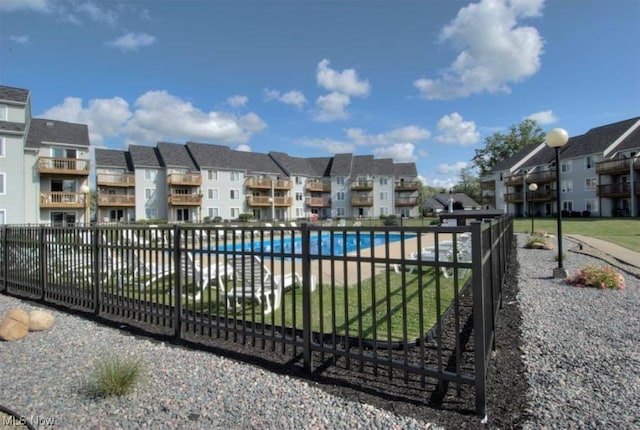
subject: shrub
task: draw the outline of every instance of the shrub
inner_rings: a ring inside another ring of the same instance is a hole
[[[570,276],[565,280],[569,283],[577,287],[593,287],[601,289],[623,289],[625,285],[624,277],[620,273],[615,271],[611,266],[602,266],[598,267],[594,265],[587,265],[579,269],[574,276]]]
[[[435,219],[433,219],[430,221],[430,225],[437,225],[437,226],[441,225],[441,222],[439,218]]]
[[[238,219],[243,222],[246,222],[252,219],[253,219],[254,215],[251,213],[242,213],[241,215],[240,213]]]
[[[383,224],[386,226],[393,226],[398,225],[398,219],[396,215],[392,214],[384,218],[381,217],[382,220],[383,218]]]
[[[132,360],[126,360],[115,357],[107,357],[98,362],[95,372],[92,388],[93,393],[100,396],[118,396],[126,394],[141,377],[142,369],[142,363],[140,359]]]
[[[529,237],[527,242],[524,247],[528,249],[552,249],[553,245],[547,236],[540,234],[534,234]]]

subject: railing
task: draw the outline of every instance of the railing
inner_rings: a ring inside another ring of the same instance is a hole
[[[198,186],[202,184],[202,178],[201,174],[197,173],[172,173],[167,176],[167,185],[179,185],[194,186]]]
[[[411,180],[409,181],[396,181],[395,184],[395,190],[398,191],[411,191],[418,190],[420,186],[420,182]]]
[[[97,185],[100,186],[125,187],[131,187],[135,186],[135,176],[132,174],[107,174],[101,173],[97,175]]]
[[[525,175],[523,174],[515,174],[508,176],[504,177],[504,184],[507,186],[514,186],[521,185],[523,184]]]
[[[600,197],[631,197],[631,184],[627,182],[628,183],[616,183],[610,184],[598,185],[596,191],[596,195]]]
[[[494,180],[489,180],[487,181],[481,181],[480,186],[481,184],[481,190],[495,190],[496,188],[496,181]]]
[[[330,207],[331,205],[331,198],[327,197],[306,197],[305,201],[308,206],[313,207]]]
[[[191,206],[196,205],[201,205],[202,203],[203,196],[199,194],[182,194],[170,193],[168,199],[168,204],[173,206],[182,205],[187,205]]]
[[[114,206],[131,207],[135,206],[135,195],[131,194],[114,194],[98,193],[97,198],[97,206]]]
[[[271,189],[273,183],[273,189],[278,190],[290,190],[293,186],[292,181],[284,179],[277,179],[273,180],[267,177],[250,177],[245,180],[245,185],[247,188],[258,189]]]
[[[629,172],[631,160],[629,159],[621,159],[617,160],[609,160],[598,162],[596,164],[596,174],[612,174]]]
[[[556,180],[556,175],[554,170],[547,170],[543,171],[532,172],[526,175],[526,179],[527,183],[542,183],[551,182]]]
[[[89,174],[90,166],[90,161],[86,159],[66,158],[44,157],[38,157],[38,170],[40,174],[59,174],[72,175],[85,176]]]
[[[269,196],[247,196],[247,205],[251,206],[268,207],[272,205],[278,207],[287,207],[292,205],[292,197],[288,196],[276,196],[272,198]]]
[[[86,194],[77,192],[40,192],[40,208],[60,208],[77,209],[85,207],[85,202]]]
[[[373,197],[371,196],[355,196],[351,197],[351,205],[354,206],[372,206],[373,204]]]
[[[535,202],[544,202],[555,201],[556,195],[554,190],[538,190],[534,192],[528,191],[527,194],[527,202],[532,200]]]
[[[463,227],[323,227],[306,224],[288,228],[244,227],[147,226],[105,227],[1,226],[0,231],[0,292],[99,316],[102,320],[114,320],[131,329],[182,341],[201,342],[238,357],[236,345],[242,345],[244,357],[252,352],[266,362],[279,354],[290,366],[308,374],[336,366],[340,371],[363,375],[359,389],[402,398],[428,406],[424,399],[464,384],[475,386],[475,404],[468,406],[482,417],[487,413],[486,374],[496,335],[495,331],[509,260],[514,247],[513,218],[504,218]],[[340,384],[339,373],[331,379],[331,384]],[[268,349],[271,353],[263,357],[259,351]]]
[[[330,192],[331,190],[331,184],[329,181],[315,180],[307,180],[305,184],[305,188],[307,191],[314,192]]]
[[[416,197],[406,197],[402,198],[396,198],[395,201],[395,206],[399,207],[410,206],[416,206],[418,203],[418,198]]]
[[[496,200],[496,199],[495,195],[486,195],[482,196],[482,204],[484,205],[495,206]]]
[[[352,190],[372,190],[373,188],[373,180],[357,180],[352,182],[351,181],[350,188]]]

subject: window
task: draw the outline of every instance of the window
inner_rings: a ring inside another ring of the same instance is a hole
[[[303,194],[299,192],[297,192],[296,195],[296,201],[303,201]]]
[[[337,208],[336,213],[337,217],[344,217],[345,215],[345,209],[340,207],[341,208]]]
[[[153,189],[149,188],[145,188],[144,192],[145,194],[145,200],[149,200],[152,199],[153,191]]]
[[[208,179],[211,180],[217,180],[218,178],[218,172],[214,170],[208,170]]]
[[[239,217],[240,211],[240,209],[238,208],[230,208],[230,214],[231,218],[235,218]]]
[[[219,216],[219,208],[217,207],[209,207],[208,210],[208,215],[210,218],[214,218]]]
[[[569,200],[562,202],[562,210],[571,212],[572,210],[573,212],[573,202]]]
[[[345,178],[340,176],[336,178],[336,183],[339,185],[344,185],[345,181]]]
[[[597,183],[597,178],[593,177],[589,178],[586,178],[585,181],[585,191],[593,191],[596,189]]]
[[[0,173],[0,195],[2,195],[6,194],[6,174],[4,173]]]
[[[157,208],[153,207],[151,207],[145,209],[145,215],[147,219],[153,219],[158,217],[158,215]]]
[[[219,198],[219,190],[217,189],[208,189],[207,191],[208,199],[211,200],[218,200]]]
[[[386,192],[380,192],[380,201],[383,201],[388,200],[388,193]]]
[[[573,181],[571,180],[564,180],[562,181],[561,182],[561,190],[562,192],[566,192],[568,193],[573,191]]]
[[[157,173],[155,169],[145,169],[145,180],[149,180],[152,181],[156,179],[156,175]]]
[[[296,216],[297,218],[301,218],[305,215],[304,214],[303,208],[296,208]]]
[[[345,193],[343,192],[337,192],[336,196],[336,200],[341,201],[343,201],[345,198]]]
[[[230,190],[230,200],[239,200],[240,198],[240,191],[238,190]]]
[[[6,105],[0,105],[0,121],[8,121],[8,106]]]
[[[585,208],[587,211],[594,212],[598,212],[598,200],[596,199],[586,199],[585,202]]]
[[[380,216],[385,216],[389,214],[389,208],[385,207],[381,207],[380,210]]]
[[[299,185],[303,183],[302,178],[300,176],[296,176],[295,179],[295,184]]]
[[[380,177],[379,180],[380,185],[384,186],[388,185],[388,178],[384,177]]]
[[[572,171],[572,160],[561,161],[561,172],[564,173],[571,173]]]
[[[594,162],[593,163],[593,159],[591,156],[587,156],[585,159],[585,169],[589,169],[593,168]]]
[[[5,139],[4,137],[0,137],[0,157],[5,157]]]
[[[233,181],[239,181],[240,179],[240,173],[238,172],[230,172],[230,180]]]

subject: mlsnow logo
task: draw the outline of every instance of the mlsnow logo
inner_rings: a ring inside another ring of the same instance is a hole
[[[1,421],[3,427],[26,427],[29,425],[36,428],[44,427],[49,426],[54,426],[56,421],[55,418],[41,416],[37,415],[29,417],[22,416],[4,415]]]

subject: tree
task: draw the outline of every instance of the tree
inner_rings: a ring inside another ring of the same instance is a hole
[[[460,181],[451,188],[454,193],[463,193],[478,202],[481,202],[481,192],[480,181],[479,177],[473,174],[471,167],[467,167],[460,170]]]
[[[472,160],[479,172],[481,176],[490,172],[496,164],[512,156],[524,147],[533,144],[539,144],[544,142],[544,133],[536,121],[531,119],[526,119],[516,125],[512,125],[508,134],[495,133],[485,139],[485,148],[475,150],[475,155]]]

